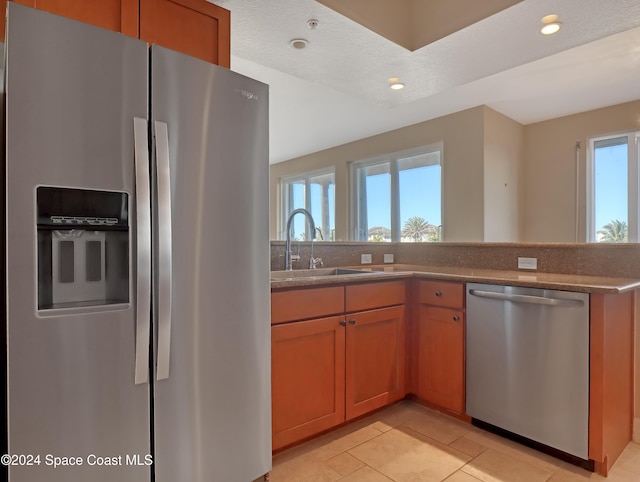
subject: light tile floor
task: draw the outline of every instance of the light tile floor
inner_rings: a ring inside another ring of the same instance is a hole
[[[631,442],[606,479],[539,452],[410,402],[404,401],[361,420],[274,456],[270,482],[390,482],[418,481],[477,482],[579,482],[583,481],[640,482],[640,445]]]

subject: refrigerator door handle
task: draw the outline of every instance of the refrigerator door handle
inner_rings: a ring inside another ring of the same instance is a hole
[[[169,378],[171,334],[172,294],[172,254],[171,199],[170,168],[168,134],[167,123],[155,121],[154,125],[156,148],[156,156],[158,219],[158,321],[157,329],[158,333],[156,379],[161,380]]]
[[[151,283],[151,208],[149,159],[148,128],[147,119],[141,118],[134,118],[135,173],[136,225],[136,271],[137,275],[136,290],[136,320],[135,363],[135,385],[148,382],[149,368],[149,354]]]

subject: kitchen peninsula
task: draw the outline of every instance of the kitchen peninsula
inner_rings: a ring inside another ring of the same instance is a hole
[[[312,276],[299,270],[290,277],[278,270],[272,278],[272,318],[274,451],[344,423],[370,411],[406,397],[464,420],[472,420],[465,412],[465,337],[466,321],[465,284],[475,282],[589,293],[589,409],[588,458],[595,472],[606,474],[631,439],[633,426],[634,322],[636,315],[636,290],[640,288],[640,274],[634,273],[633,259],[638,246],[621,246],[445,243],[440,245],[361,244],[330,245],[324,243],[314,246],[314,255],[323,257],[326,267],[334,262],[371,271],[363,274]],[[398,263],[363,265],[353,260],[370,253],[375,264],[390,252]],[[517,270],[518,256],[536,257],[539,271]],[[280,258],[278,242],[272,244],[272,269]],[[306,403],[300,396],[310,397],[315,404]]]

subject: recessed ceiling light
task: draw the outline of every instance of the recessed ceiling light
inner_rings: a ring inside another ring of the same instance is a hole
[[[404,88],[405,84],[401,82],[399,78],[395,77],[392,77],[387,79],[388,84],[389,82],[389,87],[394,90],[400,90]]]
[[[295,39],[293,39],[289,42],[289,46],[295,49],[301,50],[302,49],[306,48],[309,43],[309,41],[305,39],[299,38]]]
[[[551,15],[547,15],[541,19],[541,22],[545,24],[555,22],[559,19],[558,15],[554,14],[549,14]]]
[[[551,35],[559,31],[561,27],[561,26],[560,22],[552,22],[554,23],[549,23],[545,25],[541,28],[540,32],[545,35]]]
[[[542,18],[541,21],[544,25],[541,29],[540,32],[545,35],[550,35],[555,33],[559,31],[561,27],[561,22],[558,21],[558,15],[554,14],[550,14]]]

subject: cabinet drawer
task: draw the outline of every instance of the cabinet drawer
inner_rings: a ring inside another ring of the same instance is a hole
[[[463,309],[464,305],[464,284],[455,282],[433,281],[421,281],[419,283],[419,303],[426,304],[432,305]]]
[[[275,324],[298,320],[302,320],[339,314],[343,313],[345,304],[344,298],[345,294],[343,285],[334,287],[312,288],[277,292],[272,292],[271,297],[271,324]]]
[[[383,307],[397,305],[405,303],[405,281],[391,281],[385,282],[350,285],[346,285],[346,312],[363,311]]]

